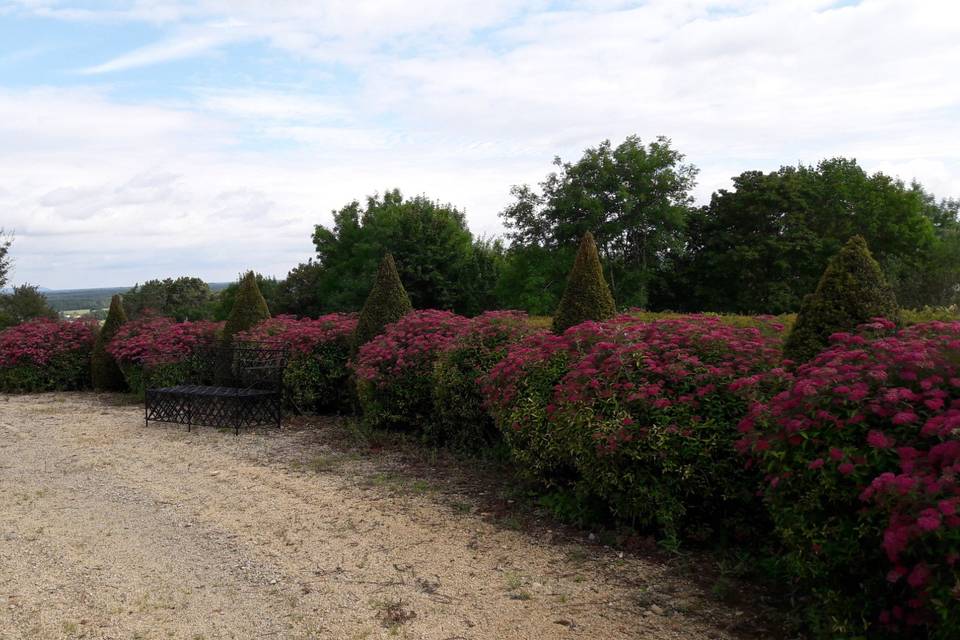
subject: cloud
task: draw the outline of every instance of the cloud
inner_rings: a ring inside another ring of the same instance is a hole
[[[87,68],[91,86],[0,89],[0,176],[0,221],[18,229],[18,274],[48,286],[114,283],[116,264],[134,279],[195,272],[210,279],[225,279],[250,266],[278,276],[311,253],[311,226],[330,222],[330,211],[366,194],[396,186],[411,194],[422,193],[464,207],[474,232],[497,233],[511,184],[541,181],[555,154],[572,161],[588,146],[636,133],[646,140],[663,133],[701,169],[697,196],[701,202],[740,171],[814,162],[833,155],[856,156],[864,167],[922,181],[940,196],[960,196],[960,152],[947,141],[960,139],[960,84],[946,81],[960,64],[955,25],[960,23],[960,5],[947,1],[866,0],[852,5],[817,0],[726,2],[652,0],[642,3],[611,0],[448,3],[438,0],[346,2],[140,0],[112,3],[104,13],[62,2],[35,2],[17,9],[71,21],[136,22],[161,28],[161,39]],[[150,85],[157,64],[192,58],[196,72],[171,87],[169,74]],[[120,72],[134,69],[146,93],[128,94]]]
[[[200,30],[191,30],[169,39],[140,48],[100,64],[82,69],[79,73],[87,75],[95,75],[134,69],[197,56],[219,48],[225,45],[241,41],[249,38],[241,25],[228,23],[210,26]]]

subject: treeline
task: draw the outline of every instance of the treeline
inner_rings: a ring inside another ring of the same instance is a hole
[[[273,313],[309,316],[361,308],[383,254],[391,252],[414,307],[452,310],[469,316],[491,309],[519,309],[535,315],[551,315],[556,308],[578,240],[589,230],[595,237],[614,298],[620,308],[774,314],[797,311],[805,295],[812,292],[828,260],[852,236],[861,234],[872,250],[903,307],[946,306],[960,302],[960,200],[938,200],[915,181],[908,184],[880,173],[867,173],[854,159],[832,158],[813,166],[786,166],[774,172],[747,171],[733,178],[733,188],[716,191],[707,205],[695,206],[692,194],[699,170],[663,136],[646,144],[633,135],[615,147],[609,140],[589,149],[575,162],[554,161],[554,169],[536,186],[513,186],[510,203],[499,213],[508,231],[504,238],[476,238],[468,228],[463,210],[421,195],[410,198],[393,189],[334,210],[332,226],[316,225],[312,238],[317,255],[293,268],[283,280],[258,276],[258,283]],[[148,309],[180,319],[225,319],[236,292],[236,283],[218,293],[198,277],[149,281],[128,291],[123,298],[127,313],[134,318]],[[42,312],[39,292],[29,286],[0,304],[0,322]],[[7,265],[8,240],[0,239],[0,266]]]
[[[379,258],[386,252],[392,253],[415,308],[449,309],[469,315],[496,308],[521,309],[533,314],[551,314],[557,305],[578,240],[587,230],[594,234],[603,260],[606,277],[619,306],[661,310],[780,314],[798,310],[804,296],[813,291],[827,262],[852,235],[863,235],[904,307],[942,306],[957,303],[960,284],[960,201],[936,199],[916,182],[907,184],[880,173],[869,174],[852,159],[833,158],[812,166],[786,166],[775,172],[747,171],[734,178],[732,189],[715,192],[706,206],[694,206],[692,194],[698,171],[665,137],[646,144],[631,136],[616,147],[606,140],[572,163],[559,160],[537,189],[527,185],[513,187],[511,202],[500,214],[508,230],[506,240],[473,237],[460,209],[419,196],[405,199],[396,189],[335,210],[333,225],[314,228],[315,258],[295,267],[267,298],[276,311],[309,315],[358,309],[369,291]]]

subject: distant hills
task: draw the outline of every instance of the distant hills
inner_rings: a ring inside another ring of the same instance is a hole
[[[38,288],[45,296],[53,309],[59,312],[74,310],[94,310],[108,308],[113,295],[129,291],[133,286],[117,287],[78,289],[54,290],[43,288]],[[211,290],[217,292],[227,287],[231,282],[207,283]]]

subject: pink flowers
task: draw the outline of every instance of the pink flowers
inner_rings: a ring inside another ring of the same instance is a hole
[[[853,547],[871,549],[894,566],[886,577],[907,590],[892,590],[883,612],[889,623],[928,624],[937,614],[930,601],[953,602],[956,577],[944,557],[960,557],[960,480],[960,396],[954,382],[960,379],[960,323],[928,323],[897,331],[888,323],[872,323],[857,334],[838,334],[832,347],[798,369],[788,390],[765,403],[757,403],[743,422],[743,447],[768,475],[783,478],[775,491],[766,490],[767,499],[782,523],[795,522],[837,540],[837,544],[827,544],[815,562],[831,568],[819,571],[843,571],[864,582],[883,580],[883,576],[857,575],[870,564],[831,566],[850,557],[832,550]],[[833,474],[822,462],[828,458],[837,463]],[[841,475],[849,488],[835,481]],[[797,534],[791,528],[784,538]]]
[[[235,337],[238,341],[275,342],[288,345],[293,353],[310,354],[318,345],[332,342],[349,340],[355,330],[357,323],[357,314],[335,313],[322,316],[316,319],[306,318],[301,319],[288,315],[279,315],[264,321],[247,331],[238,333]]]
[[[164,364],[184,361],[199,346],[212,344],[223,324],[204,321],[179,323],[168,317],[149,316],[123,324],[117,334],[107,347],[107,351],[122,365]]]
[[[384,333],[361,347],[353,368],[358,377],[379,387],[389,385],[394,377],[402,374],[408,370],[417,369],[434,359],[437,354],[450,344],[469,327],[469,319],[450,312],[433,310],[413,311],[387,327]]]
[[[0,367],[7,367],[19,365],[45,366],[56,356],[67,352],[90,349],[95,337],[96,323],[84,321],[59,321],[44,318],[26,322],[6,329],[0,332]]]

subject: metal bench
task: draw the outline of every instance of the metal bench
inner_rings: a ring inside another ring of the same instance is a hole
[[[230,346],[205,347],[196,351],[190,359],[191,381],[172,386],[152,388],[149,381],[149,368],[145,368],[145,425],[151,421],[186,424],[189,432],[196,425],[233,428],[237,435],[241,427],[272,425],[280,426],[282,418],[282,378],[289,351],[285,347],[252,343],[238,343]]]

